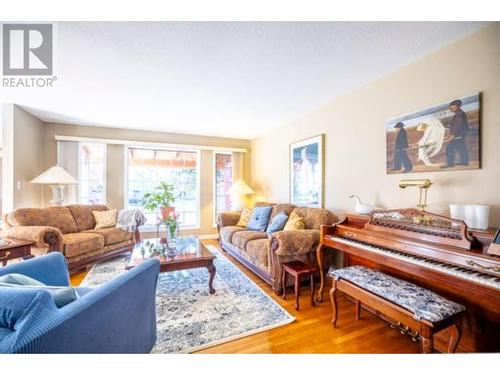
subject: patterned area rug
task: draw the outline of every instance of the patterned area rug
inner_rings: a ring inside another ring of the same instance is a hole
[[[216,255],[215,265],[217,270],[214,282],[216,293],[211,296],[208,291],[208,273],[206,269],[197,269],[165,273],[160,274],[157,291],[157,328],[158,339],[152,353],[189,353],[288,324],[294,321],[293,317],[222,255],[216,247],[209,245],[206,247]],[[129,257],[126,256],[95,264],[81,284],[90,287],[99,285],[124,272]]]

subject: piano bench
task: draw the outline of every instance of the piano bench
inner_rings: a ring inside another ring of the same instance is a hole
[[[448,346],[448,353],[454,353],[460,338],[460,330],[457,317],[465,311],[465,307],[459,304],[446,299],[436,293],[406,281],[393,277],[378,271],[359,266],[352,266],[336,270],[331,267],[327,275],[333,279],[330,295],[333,311],[332,323],[335,328],[338,316],[337,301],[337,292],[340,291],[356,300],[356,319],[359,319],[361,305],[364,304],[394,320],[404,327],[405,331],[414,331],[416,336],[420,337],[422,353],[431,353],[433,349],[433,335],[442,330],[451,327],[451,334]]]

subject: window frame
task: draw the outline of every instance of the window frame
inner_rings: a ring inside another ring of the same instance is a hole
[[[234,172],[234,156],[232,152],[218,151],[213,151],[212,161],[213,183],[213,192],[212,196],[213,208],[213,228],[217,228],[217,183],[217,155],[231,155],[231,164],[232,162],[231,169],[232,167],[231,174],[231,183],[234,183],[235,179]]]
[[[104,152],[103,155],[103,203],[98,203],[100,204],[107,205],[107,143],[92,142],[88,142],[80,141],[76,143],[78,143],[78,176],[77,195],[79,204],[91,204],[89,203],[82,203],[82,191],[81,187],[82,175],[82,146],[85,144],[96,144],[103,145]]]
[[[129,161],[130,149],[146,149],[158,151],[174,151],[191,152],[196,153],[197,160],[196,171],[197,178],[196,181],[196,193],[198,204],[197,203],[196,222],[194,225],[182,225],[178,228],[181,230],[197,230],[201,229],[201,210],[202,206],[201,201],[201,173],[202,155],[201,150],[197,149],[166,147],[152,147],[136,146],[132,144],[130,145],[125,145],[124,150],[124,184],[123,207],[128,208],[129,175]],[[156,224],[147,224],[147,223],[139,228],[141,232],[156,232]]]

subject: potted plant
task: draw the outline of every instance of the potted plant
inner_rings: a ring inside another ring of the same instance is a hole
[[[142,205],[146,210],[151,211],[155,211],[159,209],[164,220],[168,219],[171,214],[175,212],[175,207],[171,206],[174,202],[176,198],[174,194],[174,185],[161,182],[159,186],[156,187],[153,192],[144,194]]]

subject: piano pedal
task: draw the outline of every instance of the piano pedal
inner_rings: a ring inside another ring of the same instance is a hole
[[[405,334],[409,335],[411,332],[410,328],[406,326],[401,326],[400,331],[401,334]]]
[[[391,328],[401,330],[403,326],[401,322],[398,322],[396,325],[391,323],[389,325]]]
[[[418,342],[419,340],[419,334],[420,333],[416,332],[412,334],[411,333],[410,337],[413,342]]]
[[[405,335],[406,335],[414,342],[420,341],[419,340],[419,336],[420,336],[418,332],[413,332],[408,326],[404,326],[402,323],[398,322],[397,325],[391,324],[389,324],[390,328],[396,329],[400,331],[400,334]]]

